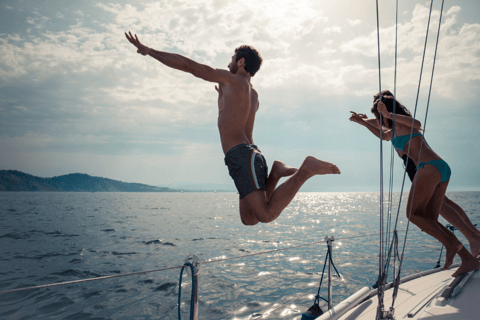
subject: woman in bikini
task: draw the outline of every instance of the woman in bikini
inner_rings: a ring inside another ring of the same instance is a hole
[[[480,262],[476,260],[451,231],[438,222],[438,218],[444,199],[451,173],[448,164],[437,155],[425,141],[421,132],[421,123],[412,117],[408,109],[395,100],[390,91],[384,90],[381,95],[381,101],[377,98],[371,110],[377,121],[376,126],[363,117],[353,113],[351,120],[364,126],[380,138],[379,126],[382,131],[381,139],[392,142],[400,155],[408,153],[409,157],[414,161],[417,171],[414,182],[412,185],[407,204],[407,216],[410,221],[428,234],[440,241],[446,247],[446,261],[444,267],[445,271],[450,267],[456,254],[460,256],[462,264],[452,276],[457,276],[466,272],[480,268]],[[395,102],[395,114],[393,114]]]

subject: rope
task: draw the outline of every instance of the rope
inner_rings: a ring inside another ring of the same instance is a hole
[[[325,257],[324,266],[322,271],[322,275],[319,284],[319,285],[316,297],[315,295],[314,305],[318,305],[320,300],[321,299],[328,303],[330,302],[324,298],[320,296],[320,293],[321,287],[325,273],[325,270],[327,265],[327,261],[328,259],[339,277],[341,277],[336,267],[333,262],[332,257],[330,244],[327,248],[327,253]],[[273,312],[301,298],[315,290],[316,289],[312,289],[307,292],[288,302],[272,310],[265,311],[262,315],[262,317],[268,315]]]
[[[340,275],[334,264],[331,256],[331,252],[330,247],[328,247],[327,252],[324,263],[324,265],[321,278],[320,281],[317,294],[315,298],[314,304],[318,304],[319,303],[320,295],[321,286],[323,281],[324,273],[325,275],[325,270],[327,263],[327,258],[334,268],[339,278],[340,276]],[[328,302],[328,301],[322,298],[324,300]]]

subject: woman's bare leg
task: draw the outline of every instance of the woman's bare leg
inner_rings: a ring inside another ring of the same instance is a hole
[[[407,204],[407,214],[411,222],[442,243],[446,249],[446,260],[444,269],[448,269],[452,263],[457,252],[462,260],[462,264],[454,275],[456,276],[462,273],[480,268],[480,263],[466,250],[458,239],[449,230],[444,227],[437,221],[440,210],[443,203],[446,189],[449,181],[438,184],[441,178],[439,173],[434,166],[427,165],[416,173],[416,183],[412,185],[412,189],[409,195],[409,200]],[[412,192],[415,187],[415,193]]]
[[[474,227],[470,220],[462,208],[457,204],[445,196],[442,207],[440,211],[440,215],[448,221],[452,225],[460,231],[466,238],[469,242],[472,255],[475,257],[479,256],[480,252],[480,231]]]

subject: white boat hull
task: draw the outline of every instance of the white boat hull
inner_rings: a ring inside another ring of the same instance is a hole
[[[459,320],[480,319],[480,272],[471,272],[462,278],[456,279],[451,276],[456,270],[458,265],[446,271],[442,271],[437,269],[410,276],[402,280],[394,306],[394,319],[411,319],[418,320],[437,319],[446,320],[451,319]],[[362,320],[374,320],[377,312],[378,300],[375,289],[369,292],[364,288],[321,316],[316,320],[351,320],[355,319]],[[384,301],[386,311],[391,307],[393,289],[389,288],[385,292]]]

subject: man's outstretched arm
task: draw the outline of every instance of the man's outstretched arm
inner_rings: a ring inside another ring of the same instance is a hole
[[[206,65],[201,64],[181,55],[177,54],[154,50],[142,44],[136,35],[134,37],[130,32],[125,34],[130,43],[137,47],[137,53],[144,55],[148,55],[156,59],[167,66],[178,70],[190,73],[194,76],[210,82],[222,83],[227,83],[232,76],[228,70],[215,69]]]

